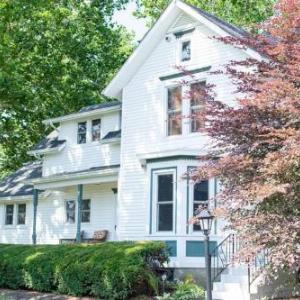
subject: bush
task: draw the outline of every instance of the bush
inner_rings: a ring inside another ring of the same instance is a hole
[[[203,300],[205,295],[205,293],[204,289],[198,286],[195,281],[191,275],[188,275],[184,280],[183,282],[178,282],[178,283],[174,285],[172,284],[169,288],[173,291],[170,293],[166,293],[161,297],[157,299],[166,300]]]
[[[165,244],[157,242],[107,242],[107,243],[96,245],[41,245],[37,246],[23,245],[0,245],[0,287],[4,288],[19,289],[30,289],[43,292],[49,292],[54,291],[60,293],[78,296],[86,295],[90,295],[106,299],[126,299],[130,296],[140,294],[138,293],[150,294],[154,293],[159,284],[155,272],[150,266],[149,261],[157,260],[161,264],[167,260],[165,249]]]

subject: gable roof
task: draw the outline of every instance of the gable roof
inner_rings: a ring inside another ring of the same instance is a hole
[[[108,97],[118,97],[120,94],[122,89],[131,79],[137,71],[141,64],[145,61],[159,41],[164,37],[168,29],[182,12],[192,17],[197,21],[207,26],[218,35],[222,37],[227,36],[231,36],[240,38],[248,36],[250,35],[243,29],[228,23],[194,6],[186,3],[180,0],[173,0],[159,18],[151,29],[147,33],[139,45],[109,84],[104,90],[103,94]],[[246,52],[251,56],[259,59],[261,55],[252,49],[240,50]]]
[[[214,24],[218,26],[230,35],[237,38],[245,38],[249,37],[249,33],[245,30],[242,28],[229,23],[205,11],[193,5],[186,3],[185,4],[189,6],[193,9],[195,10],[201,15],[206,18]]]
[[[0,199],[3,198],[11,197],[28,196],[32,195],[33,191],[33,185],[24,183],[26,181],[42,177],[42,162],[37,161],[35,162],[28,163],[24,165],[19,169],[10,175],[0,182]]]

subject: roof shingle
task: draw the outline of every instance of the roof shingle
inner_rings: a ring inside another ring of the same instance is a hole
[[[23,196],[32,195],[33,190],[33,186],[23,182],[26,180],[38,178],[42,176],[42,162],[37,161],[35,162],[28,163],[10,175],[0,182],[0,198],[2,197]]]

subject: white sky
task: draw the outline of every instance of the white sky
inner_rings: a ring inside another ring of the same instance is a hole
[[[134,32],[136,36],[135,35],[135,40],[137,41],[141,40],[148,29],[146,26],[146,22],[144,20],[138,19],[132,15],[136,7],[136,5],[134,2],[130,2],[127,6],[125,10],[119,11],[116,12],[113,18],[113,20],[120,24],[124,26],[129,30]]]

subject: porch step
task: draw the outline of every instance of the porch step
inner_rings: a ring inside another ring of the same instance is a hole
[[[250,300],[250,295],[248,289],[248,271],[246,267],[242,266],[238,266],[236,267],[229,267],[227,274],[221,274],[220,282],[215,282],[213,286],[213,300]]]

